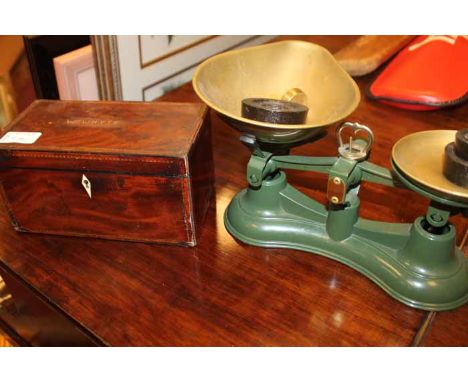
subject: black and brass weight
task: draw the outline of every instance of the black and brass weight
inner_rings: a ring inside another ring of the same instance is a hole
[[[308,111],[308,107],[302,104],[295,102],[265,98],[248,98],[243,100],[242,101],[242,117],[258,121],[279,124],[291,124],[293,125],[305,123]]]
[[[468,187],[468,128],[465,128],[458,131],[455,135],[455,141],[448,144],[445,148],[443,171],[445,177],[452,182],[463,187]]]

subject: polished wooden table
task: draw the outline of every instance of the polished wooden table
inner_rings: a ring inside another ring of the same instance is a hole
[[[372,282],[352,269],[324,257],[293,250],[257,248],[239,243],[226,232],[223,223],[223,213],[231,198],[246,185],[245,170],[250,153],[238,140],[238,135],[212,113],[212,125],[215,165],[216,194],[205,221],[199,245],[195,248],[188,248],[16,233],[11,226],[4,207],[0,206],[0,271],[8,287],[19,291],[6,301],[17,299],[16,303],[0,309],[1,326],[19,342],[27,344],[100,345],[202,345],[249,345],[328,346],[445,345],[468,345],[468,306],[449,312],[431,314],[408,307],[394,300]],[[380,165],[389,166],[391,148],[398,139],[413,132],[432,129],[457,129],[468,126],[468,106],[428,112],[405,111],[369,101],[363,96],[360,106],[348,119],[370,125],[376,137],[371,160]],[[362,217],[395,222],[410,222],[425,212],[428,201],[413,192],[366,183],[360,190]],[[325,202],[326,179],[324,175],[288,170],[288,180],[305,193]],[[320,141],[294,149],[294,153],[310,155],[336,155],[335,137],[331,133]],[[161,97],[164,101],[198,101],[190,85],[190,83]],[[321,44],[334,52],[355,37],[310,37],[300,37]],[[467,220],[457,216],[451,219],[458,228],[458,241],[468,227]],[[357,79],[363,95],[373,75]]]

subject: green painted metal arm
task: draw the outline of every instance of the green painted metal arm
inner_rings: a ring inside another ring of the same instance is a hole
[[[394,187],[400,186],[399,182],[396,182],[393,176],[391,171],[388,169],[374,164],[366,161],[358,163],[357,167],[361,170],[362,174],[361,175],[361,179],[365,181],[382,184],[387,186]]]
[[[270,159],[274,161],[277,168],[286,169],[291,169],[308,171],[312,171],[324,173],[328,173],[331,168],[338,159],[337,157],[314,157],[298,156],[289,155],[285,156],[275,156]]]
[[[291,156],[275,156],[270,159],[274,161],[277,168],[286,169],[292,169],[310,171],[314,171],[324,173],[328,173],[339,157],[315,157],[295,156]],[[396,186],[394,179],[390,170],[371,163],[366,161],[357,164],[357,166],[361,171],[361,180],[372,182],[394,187]]]

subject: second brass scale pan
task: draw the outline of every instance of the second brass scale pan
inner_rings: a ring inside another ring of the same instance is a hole
[[[392,164],[400,176],[405,178],[428,192],[449,200],[455,201],[468,204],[468,188],[456,184],[448,180],[443,174],[444,154],[446,145],[455,140],[456,130],[433,130],[414,133],[404,137],[395,144],[392,151]]]

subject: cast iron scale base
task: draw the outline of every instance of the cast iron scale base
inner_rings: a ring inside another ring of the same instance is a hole
[[[446,199],[433,195],[426,216],[417,217],[413,224],[389,223],[368,220],[359,217],[359,203],[358,191],[361,180],[370,181],[392,186],[398,183],[390,171],[366,161],[360,161],[339,157],[323,157],[277,156],[256,148],[247,167],[247,179],[250,186],[235,196],[225,212],[224,219],[227,230],[240,241],[253,245],[272,248],[290,248],[319,254],[346,264],[368,277],[396,299],[410,306],[426,310],[447,310],[456,308],[468,301],[468,261],[455,245],[456,236],[455,227],[448,222],[448,216],[468,207],[468,203]],[[282,169],[294,169],[329,173],[327,196],[334,201],[326,207],[303,194],[289,184]],[[395,175],[410,188],[427,196],[428,192],[407,180],[394,164]],[[340,183],[345,191],[343,200],[334,200],[333,190],[339,195]]]

